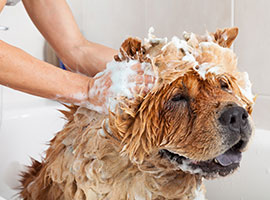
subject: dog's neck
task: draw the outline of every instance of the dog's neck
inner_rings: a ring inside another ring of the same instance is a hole
[[[140,164],[130,160],[128,155],[125,155],[121,152],[123,149],[120,142],[115,138],[110,130],[108,123],[109,122],[106,118],[102,120],[100,130],[95,134],[91,140],[95,141],[95,146],[89,142],[84,148],[87,149],[95,147],[97,151],[93,150],[93,152],[97,152],[94,168],[90,169],[95,171],[94,175],[97,179],[95,180],[99,182],[94,184],[102,187],[109,188],[108,193],[104,194],[108,199],[122,199],[124,196],[130,199],[178,199],[184,200],[189,199],[196,199],[196,198],[202,189],[202,178],[196,175],[193,175],[174,168],[171,163],[161,159],[157,151],[154,155],[156,156],[148,157]],[[94,186],[93,190],[97,193],[99,193],[100,188]],[[100,181],[98,177],[103,177]]]
[[[121,152],[123,148],[117,139],[113,137],[108,125],[107,117],[86,109],[81,108],[76,112],[74,121],[77,125],[84,127],[88,124],[82,136],[75,136],[86,142],[80,141],[81,146],[74,146],[77,144],[73,142],[73,149],[76,159],[80,161],[81,165],[85,165],[86,177],[87,181],[76,184],[83,189],[89,187],[95,192],[88,197],[93,200],[93,194],[98,200],[101,196],[107,199],[144,199],[148,200],[157,199],[171,199],[192,200],[196,198],[202,189],[202,178],[198,176],[189,174],[173,168],[170,163],[160,159],[158,152],[154,153],[155,156],[147,157],[140,165],[130,160],[128,155],[123,155]],[[75,174],[73,176],[81,176],[82,173]],[[91,155],[91,162],[89,159],[87,155]],[[98,131],[92,131],[98,129]]]

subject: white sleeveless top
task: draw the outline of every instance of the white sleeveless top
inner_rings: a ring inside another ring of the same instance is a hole
[[[15,5],[22,0],[7,0],[7,1],[6,5],[10,6],[14,6]]]

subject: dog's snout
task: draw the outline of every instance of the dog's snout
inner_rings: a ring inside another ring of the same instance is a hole
[[[248,114],[246,110],[241,107],[237,106],[233,106],[233,107],[226,108],[222,113],[219,119],[219,122],[224,126],[230,130],[234,132],[240,133],[241,132],[246,130],[248,123]]]

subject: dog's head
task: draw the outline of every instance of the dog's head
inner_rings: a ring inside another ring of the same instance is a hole
[[[116,56],[117,61],[137,60],[146,66],[150,66],[156,77],[156,81],[152,89],[145,95],[139,95],[132,99],[123,98],[116,112],[110,114],[110,127],[112,137],[118,140],[122,153],[126,153],[134,163],[141,165],[147,160],[154,160],[155,165],[167,165],[176,170],[197,174],[207,177],[226,176],[235,170],[239,165],[241,158],[241,153],[245,150],[253,131],[251,116],[254,98],[251,92],[251,86],[247,74],[237,71],[237,59],[230,47],[238,32],[238,28],[230,28],[200,36],[184,33],[184,41],[175,37],[169,42],[165,39],[157,38],[150,33],[144,45],[137,39],[128,39],[123,43],[120,56]]]

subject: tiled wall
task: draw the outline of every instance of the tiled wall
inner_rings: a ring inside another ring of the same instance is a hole
[[[82,30],[86,37],[90,40],[117,48],[126,37],[131,36],[137,36],[143,38],[148,35],[147,34],[149,27],[153,26],[155,29],[158,36],[171,38],[174,35],[180,35],[181,37],[183,31],[192,31],[198,33],[204,33],[206,29],[213,32],[218,27],[226,27],[231,25],[231,0],[218,1],[216,0],[205,0],[201,1],[195,0],[141,0],[137,1],[131,0],[82,0],[82,7],[83,17]]]
[[[242,70],[248,71],[251,80],[253,84],[253,89],[254,93],[258,95],[254,111],[254,117],[256,126],[268,129],[270,129],[270,80],[269,76],[270,70],[270,64],[268,58],[270,58],[270,48],[269,50],[270,42],[270,0],[235,0],[234,5],[234,19],[235,25],[239,27],[240,31],[237,41],[235,45],[235,50],[239,58],[239,65]]]
[[[129,36],[137,36],[142,38],[146,36],[150,26],[154,27],[158,36],[165,36],[169,38],[174,35],[181,35],[183,31],[191,31],[197,33],[204,33],[206,30],[213,31],[217,28],[233,26],[238,26],[240,29],[239,35],[234,45],[235,51],[239,58],[239,65],[240,69],[248,72],[253,85],[253,92],[258,95],[253,115],[257,127],[262,128],[270,129],[270,116],[268,116],[270,111],[270,78],[268,78],[270,71],[270,65],[268,60],[270,40],[270,0],[178,0],[141,0],[137,1],[131,0],[80,0],[82,7],[82,22],[79,23],[84,34],[90,40],[110,46],[114,48],[118,48],[122,41]]]
[[[0,14],[0,25],[6,26],[10,27],[8,31],[0,31],[0,39],[10,44],[20,48],[24,50],[34,56],[40,59],[43,59],[43,50],[44,40],[42,36],[35,27],[30,19],[27,14],[24,8],[22,3],[19,3],[15,6],[6,6]]]

